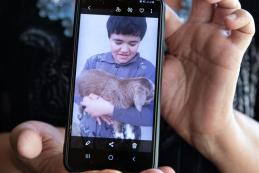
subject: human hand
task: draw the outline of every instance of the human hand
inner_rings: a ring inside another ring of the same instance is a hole
[[[101,115],[103,116],[96,117],[96,120],[99,125],[103,124],[101,123],[103,122],[107,123],[109,125],[113,124],[113,122],[111,116],[105,115]]]
[[[28,173],[32,172],[37,173],[68,173],[65,169],[63,165],[63,153],[64,133],[64,129],[59,129],[45,123],[34,121],[30,121],[22,124],[18,126],[14,129],[10,135],[10,140],[12,152],[11,151],[14,164],[18,169],[20,173],[23,172]],[[168,173],[172,173],[174,172],[171,168],[167,167],[162,167],[159,169],[151,169],[142,172],[144,173],[159,173],[163,172]],[[104,170],[100,171],[88,171],[85,173],[119,173],[119,171],[111,170]]]
[[[114,109],[114,105],[113,105],[109,102],[105,100],[101,97],[94,94],[90,94],[89,96],[85,96],[80,104],[83,106],[84,106],[84,111],[88,113],[92,116],[95,117],[99,117],[105,115],[109,115],[110,117],[113,113]]]
[[[175,29],[173,19],[167,16],[167,23],[172,22],[171,27],[166,27],[166,38],[168,49],[168,53],[165,59],[163,71],[162,94],[162,114],[169,124],[189,143],[195,147],[206,157],[213,161],[217,160],[219,148],[226,145],[219,146],[218,144],[227,143],[236,138],[233,136],[238,134],[238,125],[234,115],[233,106],[233,102],[240,65],[244,54],[255,32],[254,22],[250,14],[244,10],[240,9],[240,3],[236,0],[193,0],[193,6],[190,18],[185,24],[179,25],[179,20]],[[173,17],[175,21],[178,18]]]

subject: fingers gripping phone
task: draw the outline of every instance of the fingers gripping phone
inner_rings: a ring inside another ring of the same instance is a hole
[[[158,151],[160,100],[160,89],[161,69],[163,52],[162,49],[162,43],[164,26],[164,6],[162,1],[158,0],[78,0],[76,3],[76,8],[74,34],[74,48],[73,69],[69,107],[69,118],[66,131],[66,136],[64,148],[64,161],[66,168],[70,171],[78,171],[107,169],[116,169],[125,172],[136,172],[153,167],[157,167],[158,155]]]

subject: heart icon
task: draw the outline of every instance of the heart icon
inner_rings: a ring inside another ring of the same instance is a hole
[[[140,8],[139,11],[141,13],[143,13],[145,11],[144,8]]]

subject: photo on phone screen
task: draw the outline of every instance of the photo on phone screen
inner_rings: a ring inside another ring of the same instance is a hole
[[[154,18],[139,17],[81,14],[81,25],[80,25],[75,87],[72,136],[111,138],[139,140],[152,140],[152,135],[154,100],[154,85],[156,70],[156,51],[157,43],[155,35],[157,35],[158,19]],[[113,111],[106,110],[106,104],[113,104]]]
[[[153,9],[152,6],[141,6],[137,0],[136,5],[132,7],[123,5],[112,7],[113,12],[103,10],[105,13],[93,9],[92,5],[87,4],[84,8],[79,8],[80,11],[78,23],[78,35],[76,41],[74,69],[74,77],[70,107],[70,114],[69,131],[67,132],[65,152],[66,156],[65,161],[66,166],[75,170],[86,170],[106,168],[112,168],[131,171],[154,166],[154,158],[156,150],[157,130],[158,117],[159,83],[161,59],[160,39],[161,25],[160,16],[156,9],[160,9],[160,5]],[[143,15],[144,12],[150,14],[148,15]]]

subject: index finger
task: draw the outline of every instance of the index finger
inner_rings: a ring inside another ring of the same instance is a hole
[[[217,7],[228,9],[239,9],[241,8],[241,4],[240,4],[239,0],[206,0],[210,3],[213,4],[217,4]]]
[[[181,27],[182,23],[182,22],[175,12],[167,5],[166,4],[165,15],[165,37],[166,39],[170,37],[176,30]]]
[[[90,99],[98,99],[99,96],[96,95],[92,93],[88,96]]]

